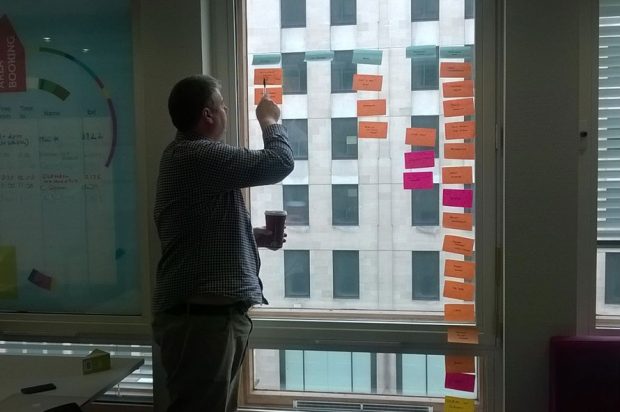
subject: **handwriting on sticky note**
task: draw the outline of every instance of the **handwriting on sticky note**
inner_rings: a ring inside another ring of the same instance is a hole
[[[475,356],[451,355],[445,355],[445,371],[448,373],[475,373]]]
[[[255,69],[254,78],[254,85],[263,85],[263,81],[268,85],[282,85],[282,68],[264,68],[262,69]]]
[[[472,143],[445,143],[444,146],[444,159],[458,159],[471,160],[475,159],[475,145]]]
[[[445,82],[442,85],[443,94],[444,98],[461,97],[473,97],[474,94],[473,89],[473,80],[466,80],[462,81]]]
[[[403,175],[404,189],[433,189],[433,172],[405,172]]]
[[[442,167],[442,183],[447,184],[469,184],[473,183],[473,175],[471,166],[466,166],[462,167]]]
[[[352,89],[358,91],[381,91],[382,87],[383,80],[383,76],[380,75],[353,74],[353,82]]]
[[[467,280],[472,280],[475,275],[475,264],[474,262],[454,260],[452,259],[445,259],[444,272],[445,276],[455,277],[460,278]]]
[[[450,389],[469,392],[473,392],[475,387],[475,375],[471,374],[455,373],[446,373],[445,382],[445,388]]]
[[[469,399],[447,396],[446,395],[444,405],[444,412],[475,412],[475,403],[473,399]]]
[[[368,100],[357,100],[357,116],[369,116],[386,115],[386,99],[370,99]]]
[[[469,116],[475,114],[474,103],[474,98],[463,98],[465,99],[460,99],[444,100],[443,103],[444,116],[448,117],[461,116]]]
[[[445,139],[470,139],[475,137],[475,121],[465,121],[461,122],[449,122],[445,123]]]
[[[434,147],[436,140],[436,129],[432,128],[407,128],[406,133],[406,139],[405,143],[409,145],[417,146]]]
[[[387,138],[388,122],[370,122],[360,121],[358,124],[358,138]]]
[[[443,189],[442,205],[446,206],[471,208],[473,203],[473,189]]]
[[[471,63],[463,62],[442,62],[440,65],[440,77],[445,78],[471,78],[472,67]]]
[[[446,280],[444,283],[444,289],[443,296],[448,298],[464,300],[465,301],[472,301],[474,298],[474,287],[473,283],[468,283],[453,281]]]
[[[444,237],[442,250],[448,252],[452,253],[461,254],[465,256],[473,256],[474,239],[459,236],[449,235],[445,235]]]
[[[479,332],[477,328],[473,327],[465,327],[455,326],[453,327],[448,327],[447,330],[448,339],[446,340],[450,343],[479,344]]]
[[[266,90],[269,97],[272,100],[277,104],[282,104],[282,100],[283,96],[281,87],[267,87]],[[255,90],[255,97],[254,95],[255,104],[259,104],[259,103],[263,96],[263,88],[256,87]]]
[[[407,152],[404,154],[405,158],[405,168],[408,169],[423,168],[430,167],[434,167],[435,161],[435,154],[433,150],[423,151]]]
[[[471,231],[473,226],[473,217],[471,213],[455,213],[443,212],[442,217],[442,226],[446,228],[462,230]]]
[[[475,313],[474,304],[444,304],[444,320],[451,322],[475,322]]]

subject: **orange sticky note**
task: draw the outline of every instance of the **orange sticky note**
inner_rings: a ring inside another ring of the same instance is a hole
[[[442,167],[442,183],[447,184],[469,184],[473,183],[473,174],[471,166],[462,166],[457,167]]]
[[[447,330],[448,338],[448,342],[451,343],[477,344],[479,343],[479,332],[477,328],[471,327],[448,327]]]
[[[352,89],[358,91],[381,91],[382,87],[383,75],[375,75],[353,74],[353,82]]]
[[[267,87],[266,90],[269,97],[277,104],[282,104],[282,87]],[[263,94],[263,88],[258,88],[258,86],[255,90],[255,104],[258,104],[262,98]]]
[[[475,145],[472,143],[448,143],[444,145],[444,159],[475,159]]]
[[[445,139],[469,139],[475,137],[475,121],[466,121],[462,122],[451,122],[445,123]]]
[[[448,280],[444,282],[444,289],[443,296],[448,298],[464,300],[465,301],[472,301],[474,297],[474,285],[471,283],[466,283],[454,281],[448,281]]]
[[[444,238],[442,250],[448,252],[460,254],[467,256],[473,255],[473,251],[474,239],[464,237],[449,235],[445,235]]]
[[[444,304],[444,318],[446,321],[463,322],[475,322],[475,313],[474,304]]]
[[[445,276],[455,277],[460,278],[467,280],[472,280],[475,275],[475,263],[473,262],[455,260],[449,259],[445,260],[444,272]]]
[[[444,116],[448,117],[459,116],[467,116],[475,114],[474,103],[474,98],[466,98],[464,99],[443,100],[443,104]]]
[[[367,116],[386,115],[386,99],[371,99],[369,100],[357,100],[357,116]]]
[[[471,213],[452,213],[444,212],[442,218],[442,226],[446,228],[462,230],[471,231],[473,226],[473,218]]]
[[[434,147],[436,139],[436,129],[432,128],[407,128],[406,133],[406,144],[411,145],[417,146],[421,146]]]
[[[471,63],[463,62],[442,62],[440,65],[440,77],[447,78],[470,78],[471,76],[472,67]]]
[[[387,138],[387,130],[388,126],[387,122],[368,122],[360,121],[358,124],[358,138]]]
[[[445,356],[445,373],[475,373],[475,357],[473,356],[446,355]]]
[[[456,97],[473,97],[473,80],[463,80],[465,81],[460,81],[446,82],[442,84],[443,95],[445,98]]]
[[[263,80],[266,85],[282,85],[282,68],[264,68],[262,69],[255,69],[254,78],[254,85],[264,85]]]

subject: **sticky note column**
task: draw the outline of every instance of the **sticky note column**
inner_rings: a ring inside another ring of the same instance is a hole
[[[368,74],[356,73],[353,77],[352,89],[358,93],[357,107],[358,127],[358,138],[363,138],[386,139],[388,131],[388,123],[384,121],[378,121],[373,119],[369,119],[370,116],[377,117],[387,115],[387,108],[386,99],[380,98],[373,98],[359,97],[363,95],[373,94],[378,97],[383,85],[383,76],[378,74]],[[383,50],[360,50],[354,50],[352,57],[352,63],[357,64],[358,71],[377,71],[377,68],[382,64],[383,56]]]

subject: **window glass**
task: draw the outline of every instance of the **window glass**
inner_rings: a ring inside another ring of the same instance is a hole
[[[465,10],[464,14],[466,19],[469,19],[474,18],[475,4],[475,0],[465,0]]]
[[[438,89],[439,83],[439,63],[438,52],[433,56],[415,56],[411,58],[411,90],[433,90]]]
[[[310,260],[309,251],[305,250],[284,250],[284,257],[285,283],[285,297],[310,297]]]
[[[412,251],[412,270],[413,274],[412,279],[412,300],[439,300],[439,251]]]
[[[416,21],[439,20],[439,0],[411,0],[411,21]]]
[[[334,298],[359,298],[359,251],[335,251],[333,253],[333,294]]]
[[[288,129],[289,143],[293,151],[294,158],[297,160],[308,160],[308,119],[283,119],[282,124]]]
[[[309,204],[308,185],[283,185],[283,199],[284,209],[287,213],[286,224],[288,226],[292,226],[309,225]]]
[[[281,0],[280,4],[281,6],[281,28],[287,28],[306,27],[306,0]]]
[[[352,25],[356,24],[356,0],[331,0],[331,26],[342,25]]]
[[[358,147],[357,126],[358,128],[357,118],[331,118],[332,154],[332,159],[358,159]]]
[[[332,185],[332,222],[334,226],[355,226],[359,224],[358,190],[358,185]]]
[[[353,92],[352,86],[353,82],[353,76],[356,72],[358,66],[352,62],[353,56],[353,50],[347,50],[345,51],[335,51],[331,67],[331,89],[332,93],[349,93]]]
[[[412,226],[439,226],[439,184],[434,184],[432,189],[412,191]]]
[[[614,252],[605,253],[605,304],[620,304],[620,253]]]
[[[305,53],[299,53],[283,53],[282,56],[283,82],[283,94],[303,94],[307,93],[307,66],[305,60]]]

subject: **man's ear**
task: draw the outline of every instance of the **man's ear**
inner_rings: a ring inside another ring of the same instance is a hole
[[[213,117],[213,112],[207,107],[206,106],[203,110],[202,115],[206,122],[207,122],[210,124],[212,124],[214,120]]]

